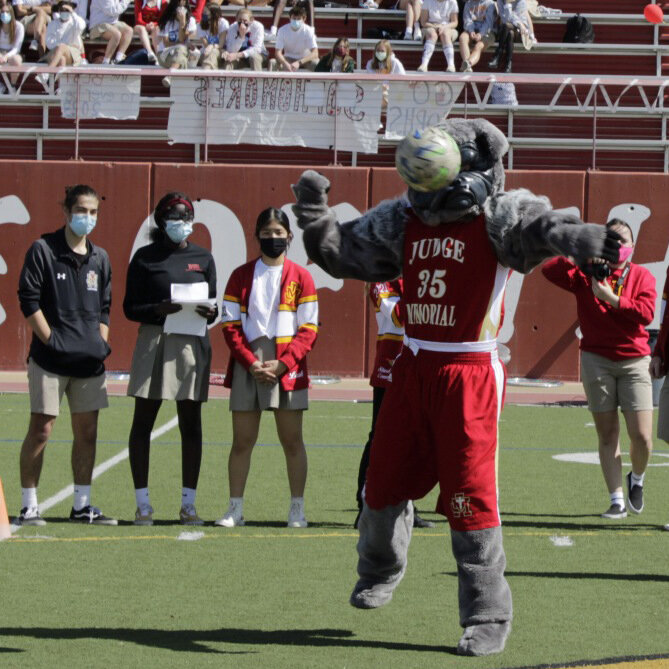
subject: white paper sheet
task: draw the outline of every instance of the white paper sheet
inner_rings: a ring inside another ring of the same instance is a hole
[[[202,336],[206,335],[207,321],[196,312],[196,307],[200,305],[214,306],[217,300],[208,297],[209,287],[207,281],[190,284],[171,284],[171,291],[172,302],[181,305],[182,309],[176,313],[167,315],[163,329],[164,333],[184,334]]]

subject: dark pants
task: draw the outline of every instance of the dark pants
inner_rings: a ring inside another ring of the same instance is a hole
[[[367,442],[364,448],[359,467],[358,482],[356,497],[358,509],[362,510],[362,492],[365,482],[367,469],[369,464],[370,454],[376,422],[385,392],[385,387],[373,387],[373,404],[372,423]]]

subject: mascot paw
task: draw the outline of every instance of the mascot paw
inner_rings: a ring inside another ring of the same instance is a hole
[[[393,588],[386,584],[379,584],[371,585],[367,582],[358,581],[350,597],[350,604],[355,607],[361,609],[371,609],[378,608],[390,602],[393,594]]]
[[[319,173],[313,170],[306,170],[301,176],[297,183],[291,187],[299,205],[308,204],[322,204],[327,202],[327,194],[330,188],[330,183],[328,179]]]
[[[618,263],[621,236],[617,232],[597,224],[585,224],[572,227],[571,231],[574,235],[574,250],[573,257],[578,265],[582,266],[591,258],[601,258],[612,263]]]
[[[464,630],[457,647],[457,653],[461,655],[472,656],[484,656],[499,653],[504,649],[506,640],[511,630],[511,622],[484,623],[475,625],[467,626]]]

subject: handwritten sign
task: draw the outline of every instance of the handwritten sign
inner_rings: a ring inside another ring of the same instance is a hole
[[[452,82],[419,81],[405,82],[394,81],[390,83],[385,137],[390,140],[405,136],[414,130],[424,128],[436,124],[448,116],[453,105],[463,90],[464,84]]]
[[[377,153],[382,93],[381,81],[339,81],[320,78],[221,77],[217,78],[173,79],[171,87],[172,104],[168,122],[168,135],[172,143],[250,144],[323,148],[373,153]]]
[[[73,119],[77,117],[77,105],[79,110],[79,118],[85,119],[100,118],[119,119],[136,119],[139,113],[140,91],[140,85],[141,77],[136,75],[100,75],[88,74],[63,74],[59,80],[59,93],[61,100],[61,112],[63,117]],[[79,92],[77,101],[77,78],[79,82]]]

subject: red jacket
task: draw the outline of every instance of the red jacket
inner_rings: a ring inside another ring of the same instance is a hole
[[[202,15],[206,0],[189,0],[191,14],[195,19],[197,23],[200,23]]]
[[[145,26],[149,23],[157,23],[163,10],[168,3],[168,0],[161,0],[157,7],[150,7],[144,6],[143,0],[135,0],[134,6],[135,24]]]
[[[306,358],[307,353],[313,348],[318,333],[318,311],[317,296],[313,280],[308,270],[285,258],[282,271],[277,323],[277,334],[275,338],[277,359],[285,364],[288,370],[279,379],[282,390],[297,390],[309,387]],[[224,383],[226,387],[232,387],[233,361],[236,360],[247,369],[257,360],[243,331],[252,287],[255,266],[259,259],[255,259],[233,270],[226,287],[223,303],[223,333],[231,355]]]
[[[576,298],[578,319],[583,336],[580,343],[580,349],[613,360],[644,356],[649,354],[648,333],[645,327],[653,321],[656,295],[654,278],[647,269],[630,262],[630,271],[623,284],[618,309],[597,298],[593,295],[591,279],[566,258],[558,257],[547,261],[542,267],[542,272],[547,279],[559,287],[574,293]],[[613,289],[623,272],[623,268],[613,271],[608,280]]]
[[[374,387],[387,387],[390,382],[393,363],[402,350],[404,334],[403,317],[401,313],[402,278],[387,282],[379,282],[370,285],[369,296],[376,312],[377,330],[376,352],[373,371],[370,377],[370,385]]]

